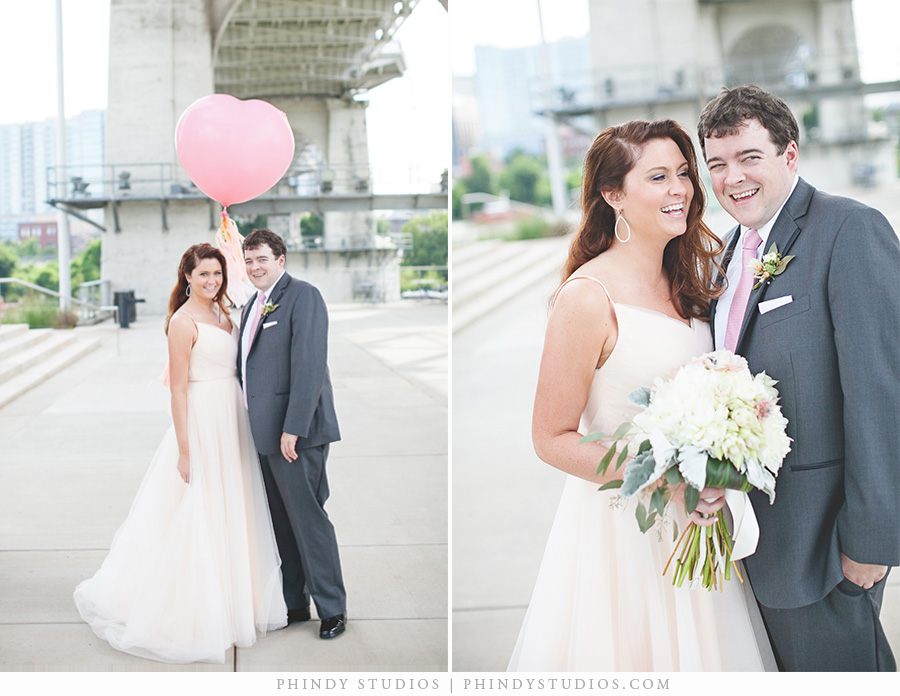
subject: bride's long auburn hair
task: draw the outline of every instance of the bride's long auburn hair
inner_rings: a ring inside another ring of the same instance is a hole
[[[223,313],[227,314],[231,301],[227,294],[227,288],[228,282],[226,261],[221,251],[207,243],[194,245],[187,249],[182,257],[178,268],[176,284],[172,291],[169,301],[169,310],[164,329],[167,334],[170,321],[175,312],[188,300],[187,290],[188,284],[187,278],[203,259],[214,259],[219,262],[222,272],[222,285],[213,300],[219,307]]]
[[[689,177],[693,187],[693,193],[687,216],[685,233],[672,239],[666,246],[663,257],[663,266],[669,276],[673,303],[680,316],[708,320],[711,300],[721,294],[722,289],[715,286],[715,273],[723,271],[716,261],[725,244],[701,221],[705,205],[704,190],[699,178],[696,156],[689,134],[672,119],[652,121],[633,121],[607,128],[597,136],[585,158],[582,186],[582,221],[571,243],[563,277],[564,281],[585,263],[611,247],[615,230],[615,211],[603,198],[602,191],[622,191],[625,178],[641,155],[643,144],[655,139],[670,139],[674,141],[687,161]]]

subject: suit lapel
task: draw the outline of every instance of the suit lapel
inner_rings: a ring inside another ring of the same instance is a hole
[[[269,300],[273,304],[278,304],[284,293],[291,279],[291,277],[286,271],[279,280],[272,293]]]
[[[286,271],[277,283],[267,302],[277,306],[286,289],[291,278]],[[264,322],[262,316],[257,327],[255,336],[253,336],[248,355],[253,352],[254,347],[257,345],[257,340],[263,329]],[[255,294],[254,303],[257,297]]]
[[[787,255],[802,229],[801,224],[805,216],[815,189],[801,178],[778,217],[766,242],[763,253],[767,253],[773,242],[782,256]],[[736,352],[740,352],[744,338],[756,314],[756,310],[772,280],[751,291],[736,348]]]

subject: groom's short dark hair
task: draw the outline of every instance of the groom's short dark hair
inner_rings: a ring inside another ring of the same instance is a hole
[[[791,141],[799,142],[799,130],[797,122],[789,107],[782,99],[754,85],[743,85],[729,89],[723,89],[718,96],[708,103],[701,114],[698,125],[698,135],[705,159],[705,139],[736,134],[741,126],[749,120],[755,119],[768,131],[771,141],[775,144],[778,154],[782,154]]]
[[[244,251],[257,249],[263,245],[268,245],[272,251],[275,258],[286,255],[287,249],[283,240],[280,236],[268,229],[254,229],[243,241],[243,247]]]

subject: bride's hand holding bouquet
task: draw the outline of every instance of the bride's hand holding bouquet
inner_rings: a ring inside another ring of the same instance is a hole
[[[775,496],[775,478],[791,446],[785,431],[787,423],[780,410],[775,382],[763,372],[753,377],[745,359],[726,350],[703,354],[683,367],[668,381],[657,379],[653,387],[644,387],[628,395],[631,402],[645,408],[630,422],[623,423],[611,437],[599,432],[586,436],[582,441],[610,439],[610,448],[598,467],[598,474],[605,474],[616,455],[619,442],[626,444],[616,459],[616,470],[625,464],[624,477],[606,484],[600,489],[620,488],[625,499],[645,491],[635,510],[641,532],[647,532],[665,513],[667,505],[683,497],[685,511],[692,519],[681,535],[672,556],[681,549],[674,572],[673,585],[699,578],[704,588],[712,589],[731,577],[733,542],[724,514],[717,488],[746,492],[755,488],[766,492],[771,504]],[[629,459],[631,443],[638,443],[635,455]],[[714,512],[707,522],[697,514]],[[704,498],[713,498],[714,503],[701,502],[701,491]],[[752,518],[752,509],[747,501],[747,512]],[[755,517],[749,527],[755,531]]]

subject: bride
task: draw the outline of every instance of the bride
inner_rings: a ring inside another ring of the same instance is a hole
[[[670,376],[693,357],[713,349],[708,321],[716,257],[723,245],[702,222],[704,199],[690,136],[672,120],[628,123],[602,131],[586,155],[582,192],[583,220],[570,249],[563,282],[556,294],[548,321],[533,413],[533,442],[539,458],[568,474],[534,591],[508,669],[538,671],[751,671],[776,668],[752,594],[733,577],[722,593],[674,587],[662,571],[674,546],[672,523],[642,535],[635,520],[633,502],[626,505],[615,491],[598,491],[599,486],[623,475],[611,465],[603,477],[595,469],[608,448],[597,442],[578,444],[583,435],[594,431],[611,432],[640,409],[627,401],[629,392]],[[700,513],[714,513],[724,505],[723,490],[706,488],[692,520],[704,526],[714,522]],[[679,531],[688,523],[680,499],[673,506]]]
[[[126,518],[113,539],[110,551],[96,575],[78,585],[73,596],[82,618],[114,648],[138,656],[170,663],[224,662],[226,651],[233,645],[248,647],[263,633],[286,626],[288,616],[282,593],[280,563],[259,467],[236,374],[237,333],[228,316],[226,263],[222,253],[207,243],[191,246],[181,258],[177,282],[171,295],[166,325],[173,425],[160,443]]]

